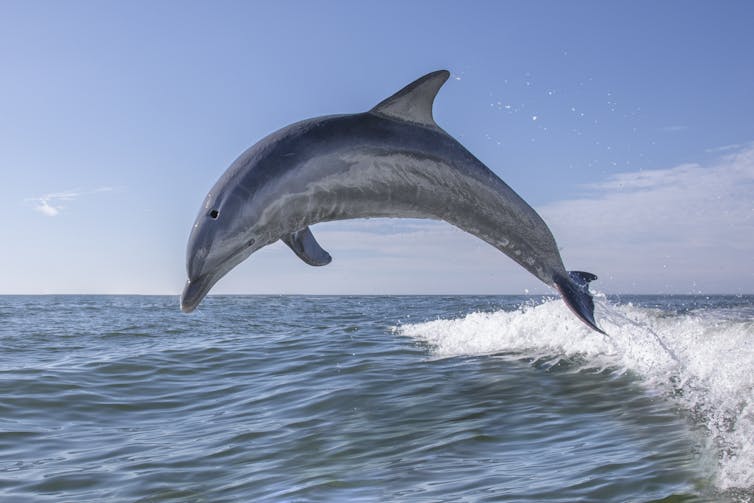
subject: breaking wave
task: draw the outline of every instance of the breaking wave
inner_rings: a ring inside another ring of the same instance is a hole
[[[658,308],[626,303],[617,303],[601,298],[597,300],[597,322],[609,335],[605,336],[587,328],[572,315],[561,300],[546,300],[538,304],[527,304],[514,311],[475,312],[458,319],[445,319],[398,326],[396,332],[427,344],[436,358],[485,355],[528,359],[551,366],[563,358],[580,362],[580,370],[606,369],[616,373],[633,373],[648,390],[676,403],[697,429],[703,432],[705,453],[714,461],[714,485],[721,491],[749,493],[754,486],[754,345],[754,318],[750,308],[733,308],[722,306],[711,308],[674,309]]]

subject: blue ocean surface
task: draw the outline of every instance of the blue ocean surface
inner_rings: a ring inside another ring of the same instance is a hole
[[[210,296],[194,314],[181,314],[176,296],[0,296],[0,501],[142,502],[357,501],[665,502],[754,501],[754,296],[609,297],[597,299],[597,321],[609,335],[589,331],[555,298],[498,296]]]

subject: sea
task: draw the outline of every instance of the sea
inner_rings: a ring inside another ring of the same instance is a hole
[[[211,296],[190,316],[179,312],[178,296],[1,296],[0,301],[0,502],[651,502],[754,502],[754,296],[598,296],[596,317],[607,336],[590,330],[574,317],[559,298],[534,296]]]

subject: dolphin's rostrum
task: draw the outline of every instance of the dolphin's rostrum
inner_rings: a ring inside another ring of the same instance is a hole
[[[331,257],[318,244],[308,227],[319,222],[368,217],[405,217],[444,220],[502,251],[546,284],[558,289],[571,310],[590,327],[599,331],[593,316],[594,305],[587,284],[597,277],[589,273],[565,270],[553,236],[540,216],[503,181],[435,123],[432,113],[433,99],[450,74],[443,69],[423,76],[365,113],[319,117],[292,124],[264,138],[237,158],[207,195],[192,230],[187,247],[187,282],[181,298],[181,309],[186,312],[194,310],[214,284],[230,270],[262,247],[281,239],[306,263],[317,266],[329,264]]]

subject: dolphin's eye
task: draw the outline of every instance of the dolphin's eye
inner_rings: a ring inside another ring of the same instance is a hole
[[[219,211],[215,209],[212,209],[209,213],[210,218],[215,219],[217,219],[219,215]]]

